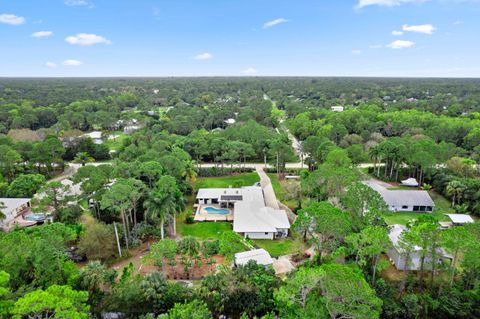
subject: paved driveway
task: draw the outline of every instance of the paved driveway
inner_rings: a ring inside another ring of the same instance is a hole
[[[266,206],[271,207],[275,209],[279,209],[279,207],[270,179],[263,169],[264,168],[258,167],[256,167],[256,171],[260,178],[260,183],[263,190],[265,202]]]

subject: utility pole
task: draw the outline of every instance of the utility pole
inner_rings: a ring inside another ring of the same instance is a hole
[[[118,233],[116,222],[113,222],[114,226],[115,233],[117,244],[119,255],[120,259],[122,256],[122,255],[120,243]]]

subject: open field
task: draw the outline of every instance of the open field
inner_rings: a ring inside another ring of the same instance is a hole
[[[256,172],[252,172],[250,173],[236,174],[228,176],[214,177],[199,177],[194,185],[194,189],[197,190],[201,188],[225,188],[239,186],[251,186],[260,180]]]

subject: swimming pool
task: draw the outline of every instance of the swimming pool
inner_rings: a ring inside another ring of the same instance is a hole
[[[25,215],[24,218],[25,220],[30,221],[42,221],[46,219],[48,217],[44,214],[40,213],[30,213],[32,214]]]
[[[224,208],[206,207],[203,209],[209,214],[227,215],[230,213],[229,209]]]

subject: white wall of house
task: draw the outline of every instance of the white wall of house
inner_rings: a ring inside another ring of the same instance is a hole
[[[393,205],[391,206],[390,207],[390,211],[396,212],[398,211],[403,212],[401,211],[408,212],[413,212],[415,207],[406,205],[402,206],[397,206]],[[429,212],[433,211],[433,206],[431,211],[426,210],[425,212]]]
[[[409,256],[409,260],[406,264],[406,257],[404,253],[400,253],[396,248],[393,248],[387,251],[388,257],[392,260],[398,270],[420,270],[421,266],[421,259],[420,252],[416,251],[411,252]],[[424,262],[424,269],[427,270],[432,268],[432,259],[427,255]],[[442,256],[438,255],[437,263],[441,263]]]
[[[396,211],[413,211],[413,206],[396,206],[392,205],[394,206],[390,206],[390,210],[395,212]]]
[[[266,232],[268,233],[262,232],[247,232],[243,234],[245,238],[254,239],[274,239],[274,233],[272,232]]]

